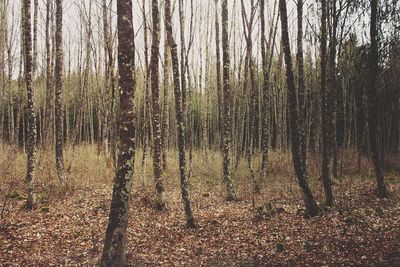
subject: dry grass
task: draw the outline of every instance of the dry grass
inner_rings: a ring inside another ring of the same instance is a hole
[[[97,146],[87,146],[73,147],[68,146],[65,151],[65,167],[67,183],[67,187],[61,188],[56,175],[53,152],[38,151],[37,156],[36,189],[40,197],[47,202],[52,198],[57,198],[60,194],[71,193],[78,190],[91,190],[108,188],[112,186],[115,172],[111,158],[97,152]],[[190,171],[191,194],[194,201],[206,194],[217,194],[223,197],[225,190],[222,181],[222,158],[220,153],[215,151],[208,151],[206,157],[203,151],[194,151],[192,162],[187,164]],[[301,204],[301,199],[294,174],[291,157],[289,151],[271,151],[269,158],[269,166],[267,179],[263,183],[263,191],[258,198],[259,203],[268,200],[263,198],[269,195],[268,190],[281,190],[281,196],[289,196]],[[23,152],[11,147],[3,145],[0,149],[0,191],[2,196],[7,195],[9,191],[18,192],[22,194],[25,190],[25,182],[26,157]],[[369,160],[364,158],[361,163],[361,167],[358,171],[357,160],[357,153],[353,151],[343,151],[339,163],[339,190],[344,180],[351,183],[352,179],[373,179],[373,169]],[[167,168],[163,174],[167,192],[179,192],[179,184],[178,151],[170,150],[167,155]],[[243,158],[238,165],[237,169],[233,171],[232,176],[240,198],[250,198],[252,193],[251,181],[246,162]],[[308,162],[311,186],[317,195],[322,197],[322,188],[319,181],[321,161],[318,155],[310,155]],[[135,163],[134,188],[142,190],[142,152],[139,148],[136,153]],[[152,159],[148,157],[146,161],[145,178],[147,191],[152,192],[153,177],[152,172]],[[398,157],[391,157],[388,161],[393,170],[387,176],[389,182],[398,181]],[[257,154],[254,159],[256,174],[260,174],[261,155]]]

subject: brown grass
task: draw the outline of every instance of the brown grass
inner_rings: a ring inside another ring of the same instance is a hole
[[[45,152],[39,149],[37,153],[36,190],[41,198],[47,201],[51,198],[57,198],[60,194],[71,193],[78,190],[90,190],[111,188],[115,174],[113,163],[110,157],[98,153],[96,146],[87,145],[73,148],[67,145],[64,156],[67,185],[62,189],[56,175],[55,164],[53,152]],[[206,158],[203,151],[194,151],[191,164],[187,163],[190,173],[191,194],[194,201],[206,194],[217,194],[223,197],[225,191],[222,181],[222,158],[220,153],[215,151],[208,151]],[[257,200],[262,203],[270,190],[281,190],[281,196],[289,196],[301,204],[301,199],[294,174],[291,157],[289,151],[271,151],[269,158],[268,178],[263,183],[263,193],[259,195]],[[0,178],[1,182],[0,189],[1,195],[6,196],[8,191],[18,192],[22,194],[25,192],[25,181],[26,157],[24,153],[12,147],[3,145],[0,149]],[[373,169],[369,159],[362,158],[360,171],[357,165],[357,153],[353,151],[343,151],[339,161],[339,194],[342,190],[343,180],[350,184],[354,179],[373,180]],[[243,158],[236,169],[231,173],[240,198],[250,198],[252,193],[251,180],[246,162]],[[163,174],[167,192],[179,192],[178,151],[170,150],[167,155],[167,168]],[[321,165],[321,161],[319,155],[310,155],[308,161],[310,184],[317,196],[322,197],[322,187],[319,180]],[[139,148],[136,152],[134,182],[134,189],[142,189],[141,166],[142,152]],[[152,192],[153,177],[152,172],[152,159],[148,157],[146,161],[145,179],[147,192]],[[397,166],[399,157],[392,156],[388,160],[389,164],[395,170],[387,174],[388,182],[396,182],[398,177]],[[256,174],[260,174],[261,155],[257,154],[254,159]]]

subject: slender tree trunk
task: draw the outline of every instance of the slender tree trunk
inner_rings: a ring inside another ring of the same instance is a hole
[[[153,126],[153,141],[154,145],[153,162],[154,176],[156,188],[156,205],[159,210],[165,209],[165,201],[163,181],[162,176],[161,145],[161,124],[160,126],[161,118],[160,102],[159,91],[159,58],[160,36],[160,18],[159,13],[158,0],[152,0],[152,20],[153,24],[151,56],[151,79],[153,112],[152,116]]]
[[[326,202],[327,206],[332,206],[333,204],[332,182],[331,175],[331,144],[332,140],[330,140],[331,136],[331,132],[329,118],[330,116],[329,111],[329,107],[331,104],[327,102],[332,100],[327,98],[326,85],[327,51],[327,9],[326,0],[322,0],[322,4],[321,31],[321,53],[320,57],[321,59],[321,87],[322,109],[322,127],[321,125],[322,133],[322,154],[322,179],[326,198]]]
[[[295,86],[292,63],[288,30],[288,26],[286,2],[285,0],[279,0],[279,7],[281,16],[282,38],[286,67],[286,78],[288,90],[288,98],[290,115],[291,141],[291,146],[293,162],[296,175],[297,176],[299,185],[302,191],[307,214],[312,217],[318,215],[320,210],[319,209],[312,193],[309,187],[307,169],[302,166],[301,155],[300,141],[299,117],[297,103],[297,96]]]
[[[32,0],[34,1],[34,5],[33,24],[33,68],[32,72],[34,77],[37,70],[37,65],[38,49],[37,45],[38,43],[37,39],[38,29],[38,17],[39,5],[38,0]]]
[[[0,26],[1,30],[0,31],[0,74],[1,96],[1,105],[0,110],[1,114],[0,121],[0,128],[1,138],[5,141],[10,142],[10,134],[8,124],[9,126],[9,117],[8,113],[9,103],[8,104],[9,99],[6,93],[6,69],[5,65],[6,57],[6,41],[8,37],[8,19],[6,13],[6,9],[7,9],[5,0],[0,5]]]
[[[262,63],[263,77],[262,86],[263,98],[262,103],[263,107],[262,122],[262,152],[261,175],[261,181],[265,181],[267,175],[268,161],[270,132],[270,92],[269,85],[270,75],[269,71],[267,54],[266,41],[265,13],[265,0],[260,0],[260,18],[261,40],[261,47]],[[272,59],[272,52],[270,56]]]
[[[379,152],[378,125],[378,106],[379,100],[377,96],[378,63],[378,35],[377,24],[378,0],[371,0],[371,15],[370,34],[371,44],[370,48],[369,77],[370,81],[369,96],[369,131],[370,147],[371,151],[372,159],[374,166],[377,184],[377,193],[378,197],[383,198],[388,197],[389,193],[386,187],[383,170],[381,156]]]
[[[20,53],[19,67],[18,82],[18,102],[16,118],[16,131],[17,131],[19,147],[25,151],[25,142],[24,121],[24,104],[23,106],[24,98],[24,90],[23,86],[24,78],[24,55],[25,46],[24,41],[24,27],[25,25],[24,16],[21,16],[21,33],[20,40],[21,38]],[[20,1],[21,7],[21,14],[24,14],[24,5],[23,0]]]
[[[7,86],[9,93],[9,124],[10,138],[10,142],[11,144],[15,144],[15,132],[14,111],[14,101],[12,93],[13,64],[14,56],[12,50],[13,40],[6,35],[6,40],[5,44],[7,48],[7,63],[8,67]],[[10,37],[13,37],[14,33],[14,25],[12,24],[11,26]]]
[[[229,43],[228,26],[228,13],[227,0],[222,0],[222,39],[223,61],[223,80],[224,82],[223,87],[224,109],[224,125],[223,148],[223,173],[227,191],[226,199],[230,202],[236,198],[236,195],[231,177],[231,172],[230,168],[231,162],[231,109],[230,105],[231,101],[230,67]]]
[[[338,101],[337,90],[337,71],[336,66],[337,40],[337,30],[339,17],[338,12],[336,7],[337,1],[329,1],[327,16],[328,18],[332,17],[331,22],[328,26],[329,26],[329,50],[328,69],[327,76],[328,74],[327,87],[327,99],[329,99],[327,108],[328,112],[327,114],[329,134],[330,146],[330,159],[332,166],[332,173],[333,177],[337,177],[338,152],[337,147],[337,127],[336,123],[337,119],[337,105]]]
[[[186,127],[187,101],[186,92],[186,61],[185,63],[186,55],[185,33],[185,27],[184,8],[184,4],[183,0],[178,0],[179,17],[180,35],[180,50],[181,62],[180,66],[181,80],[182,103],[182,107],[184,116],[183,118],[184,122],[184,126]],[[190,142],[188,146],[191,146]]]
[[[32,73],[33,69],[32,54],[32,47],[31,24],[31,0],[24,0],[24,37],[25,59],[25,77],[27,97],[28,134],[27,139],[27,174],[26,178],[28,185],[28,189],[27,208],[32,209],[35,204],[35,197],[34,188],[36,161],[36,139],[37,135],[36,128],[36,119],[34,105],[35,101],[32,83]]]
[[[143,19],[144,27],[143,25],[144,35],[144,51],[145,71],[144,69],[145,75],[145,88],[144,101],[143,124],[143,150],[141,166],[142,170],[141,171],[141,179],[142,187],[146,186],[146,163],[149,146],[150,124],[151,119],[150,112],[151,99],[150,98],[150,90],[149,86],[150,82],[150,71],[148,57],[148,29],[146,9],[146,1],[144,0],[142,5],[143,11]]]
[[[58,177],[63,185],[65,181],[64,172],[63,147],[63,103],[62,99],[63,73],[63,53],[62,42],[63,10],[63,0],[57,0],[56,3],[56,45],[55,77],[55,121],[56,143],[55,153],[56,161],[56,168]]]
[[[221,139],[223,132],[223,118],[222,109],[223,105],[222,92],[221,68],[221,57],[220,53],[221,49],[220,44],[220,25],[219,21],[220,17],[218,13],[218,0],[215,0],[215,32],[216,54],[216,68],[217,90],[217,101],[218,105],[217,112],[218,112],[217,119],[220,142],[219,143],[220,148],[222,149],[222,137]]]
[[[164,43],[164,66],[163,75],[164,75],[163,79],[164,85],[163,106],[162,125],[161,134],[162,138],[161,142],[162,146],[162,168],[164,171],[167,167],[167,155],[169,135],[169,95],[170,73],[170,67],[171,63],[170,58],[170,51],[167,38],[165,38]],[[165,35],[167,34],[165,30]]]
[[[128,223],[133,173],[134,171],[135,145],[135,114],[134,99],[135,91],[134,66],[134,32],[133,27],[132,4],[131,0],[118,0],[117,5],[118,53],[119,85],[120,89],[119,140],[118,157],[116,179],[114,187],[108,225],[106,233],[104,247],[100,265],[103,266],[126,266],[126,261],[125,254],[126,234]]]
[[[52,76],[51,56],[50,33],[50,11],[52,8],[52,0],[47,0],[46,7],[46,28],[45,33],[46,55],[46,97],[45,104],[46,108],[45,113],[45,122],[43,134],[44,136],[43,140],[44,140],[43,146],[46,150],[51,143],[53,135],[52,127],[53,119],[52,121],[53,107],[53,100],[52,102],[53,97]]]
[[[188,180],[186,174],[185,144],[184,118],[182,102],[182,97],[180,88],[180,84],[179,67],[177,45],[173,37],[172,23],[171,6],[171,0],[165,0],[165,24],[169,46],[170,46],[173,72],[174,89],[175,97],[175,104],[177,127],[178,140],[179,158],[179,163],[181,182],[182,197],[183,201],[186,219],[187,227],[190,228],[194,228],[195,224],[192,212],[188,188]]]
[[[303,44],[303,0],[298,0],[297,5],[297,14],[298,20],[297,18],[298,25],[297,23],[298,28],[297,37],[297,53],[296,57],[297,63],[298,86],[299,108],[300,135],[301,149],[301,157],[303,168],[307,165],[307,149],[306,126],[306,121],[307,115],[305,101],[306,96],[305,95],[304,69]]]

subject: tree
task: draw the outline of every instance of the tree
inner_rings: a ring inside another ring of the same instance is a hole
[[[265,33],[266,35],[265,22],[265,0],[260,0],[260,18],[261,40],[261,51],[262,59],[263,81],[263,111],[264,109],[262,120],[263,118],[262,125],[262,161],[261,166],[262,172],[261,176],[262,180],[265,180],[267,173],[268,162],[269,142],[269,109],[270,111],[269,104],[270,100],[269,95],[270,94],[269,89],[269,79],[268,62],[266,48],[266,40]]]
[[[151,76],[152,98],[153,114],[152,112],[153,130],[153,145],[154,143],[153,164],[154,174],[156,189],[156,204],[157,208],[161,210],[165,208],[164,189],[162,175],[162,158],[161,151],[162,147],[161,140],[161,111],[160,107],[159,84],[159,58],[160,36],[160,18],[159,13],[158,0],[152,0],[152,20],[153,24],[152,35],[151,60]]]
[[[195,228],[195,222],[193,217],[189,195],[188,186],[188,180],[186,174],[185,144],[184,117],[182,100],[182,96],[180,88],[180,84],[179,67],[177,45],[173,37],[172,23],[171,6],[171,0],[165,0],[165,27],[167,32],[167,36],[170,49],[172,66],[173,72],[173,81],[175,97],[175,111],[176,115],[177,127],[179,158],[179,163],[181,187],[182,198],[183,202],[186,219],[186,224],[188,228]]]
[[[118,50],[118,64],[120,95],[119,134],[119,141],[116,180],[114,186],[108,225],[106,232],[103,252],[100,264],[103,266],[126,266],[125,252],[126,234],[127,229],[132,185],[132,180],[134,169],[135,147],[135,120],[134,97],[135,93],[134,64],[134,37],[132,7],[132,0],[118,0],[117,5]]]
[[[63,112],[62,89],[63,83],[62,79],[63,73],[63,60],[62,37],[62,25],[63,13],[62,0],[57,0],[56,3],[56,43],[55,80],[55,121],[56,143],[55,151],[56,163],[56,167],[58,178],[60,179],[61,183],[65,182],[64,172],[63,151]]]
[[[24,96],[24,90],[23,86],[24,78],[24,67],[25,61],[24,53],[25,49],[24,38],[24,33],[25,21],[24,16],[21,16],[21,20],[20,24],[21,28],[21,33],[20,58],[19,62],[18,85],[18,102],[16,116],[16,130],[18,137],[18,141],[19,147],[25,149],[26,142],[25,141],[25,135],[24,126],[25,124],[23,108]],[[20,0],[21,10],[21,14],[25,14],[24,7],[24,0]]]
[[[141,179],[143,188],[146,184],[146,160],[149,148],[149,138],[151,138],[151,127],[150,123],[151,119],[150,113],[151,107],[151,98],[150,100],[151,94],[149,85],[150,83],[150,72],[148,50],[149,52],[148,45],[148,27],[146,9],[146,0],[143,0],[142,9],[143,16],[144,46],[144,62],[145,68],[144,72],[145,78],[145,87],[143,115],[143,145],[142,164]]]
[[[330,122],[332,114],[329,114],[331,110],[330,109],[331,103],[327,103],[334,100],[332,99],[328,99],[327,94],[326,86],[327,52],[327,9],[326,0],[322,0],[321,3],[322,3],[321,30],[321,56],[320,54],[321,62],[321,87],[322,109],[322,167],[322,178],[326,199],[326,204],[331,207],[333,204],[332,182],[331,175],[331,166],[332,158],[331,154],[332,130],[330,126]]]
[[[303,161],[302,165],[307,165],[307,146],[306,123],[307,115],[305,101],[306,96],[305,95],[304,67],[303,44],[303,7],[304,3],[303,0],[298,0],[297,5],[297,23],[298,21],[297,28],[297,53],[296,57],[297,65],[297,74],[299,105],[299,114],[300,128],[301,156],[301,160]]]
[[[169,99],[170,73],[171,64],[170,55],[170,50],[168,44],[168,39],[166,38],[164,40],[164,58],[163,81],[163,85],[164,89],[163,96],[163,104],[162,123],[161,134],[162,138],[161,142],[162,146],[162,167],[164,171],[167,166],[167,153],[169,138]],[[166,30],[164,30],[166,36]]]
[[[215,0],[215,33],[216,55],[216,68],[217,90],[217,101],[218,105],[217,112],[218,112],[217,117],[219,136],[222,136],[223,130],[223,115],[221,110],[223,105],[222,92],[221,68],[221,57],[220,53],[221,49],[220,44],[220,28],[218,10],[218,0]],[[220,142],[220,146],[222,149],[222,139]]]
[[[52,128],[53,122],[52,118],[53,110],[53,98],[54,98],[52,82],[52,73],[51,56],[50,33],[50,22],[51,18],[50,15],[53,1],[47,0],[46,4],[45,35],[46,57],[46,104],[45,102],[46,107],[44,120],[43,135],[44,135],[43,140],[44,141],[43,146],[46,149],[51,143],[53,135],[53,126]]]
[[[25,65],[25,78],[27,97],[27,118],[28,122],[27,145],[27,173],[26,178],[28,186],[27,208],[32,209],[35,204],[35,195],[34,190],[35,184],[36,152],[36,119],[34,105],[35,101],[32,83],[32,74],[33,70],[32,53],[31,19],[31,0],[24,0],[24,25],[23,29],[24,31]]]
[[[226,198],[229,202],[236,198],[236,194],[232,183],[230,167],[231,163],[231,157],[230,153],[231,147],[231,111],[230,107],[231,99],[230,70],[229,42],[228,27],[228,13],[227,0],[222,0],[222,39],[223,61],[223,83],[224,115],[224,120],[223,143],[223,169],[224,181],[226,185],[227,193]]]
[[[288,89],[288,99],[290,115],[291,143],[292,156],[294,167],[298,182],[303,194],[303,198],[308,216],[315,216],[319,214],[319,208],[309,187],[308,180],[307,166],[301,161],[301,147],[299,131],[299,124],[298,103],[295,85],[294,78],[291,54],[288,30],[287,9],[285,0],[279,0],[279,5],[281,21],[282,39],[286,68],[286,81]]]
[[[388,197],[389,193],[386,187],[382,165],[382,160],[379,152],[378,129],[378,112],[379,114],[378,105],[377,89],[378,71],[378,37],[377,22],[378,0],[371,0],[371,11],[370,34],[371,46],[370,44],[369,63],[369,81],[370,85],[369,90],[369,117],[368,115],[369,123],[369,134],[371,154],[375,172],[377,184],[377,193],[378,197],[383,198]]]

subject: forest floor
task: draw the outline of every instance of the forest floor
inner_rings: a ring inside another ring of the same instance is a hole
[[[151,162],[148,162],[147,186],[141,187],[140,163],[136,169],[126,247],[127,263],[136,266],[255,266],[267,264],[356,265],[400,265],[400,179],[398,158],[390,161],[391,169],[387,174],[387,183],[392,195],[389,199],[378,199],[374,194],[374,182],[371,167],[367,160],[363,160],[360,172],[356,172],[357,167],[350,153],[344,155],[341,164],[341,179],[337,179],[334,186],[336,206],[316,218],[305,219],[300,195],[292,170],[290,156],[285,153],[272,152],[269,175],[256,199],[257,207],[264,206],[271,208],[262,216],[256,216],[252,209],[250,178],[244,163],[240,164],[233,176],[239,197],[237,201],[227,203],[224,199],[224,188],[221,182],[220,155],[210,152],[207,159],[199,153],[194,158],[190,183],[190,192],[197,229],[186,229],[181,201],[177,163],[172,160],[175,154],[170,152],[168,167],[164,174],[165,180],[167,207],[165,211],[159,212],[153,208],[154,195],[152,187]],[[61,188],[58,184],[50,155],[39,153],[36,187],[38,194],[38,205],[34,211],[24,210],[25,193],[24,176],[25,158],[21,153],[5,149],[0,152],[0,266],[91,266],[96,264],[101,254],[104,235],[107,224],[112,189],[113,171],[109,160],[96,154],[96,149],[86,147],[66,152],[67,187]],[[317,177],[319,161],[310,158],[310,182],[318,201],[323,202],[322,186]],[[141,153],[138,153],[136,163],[140,162]]]

